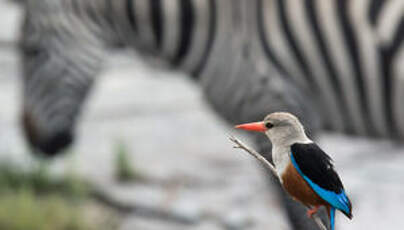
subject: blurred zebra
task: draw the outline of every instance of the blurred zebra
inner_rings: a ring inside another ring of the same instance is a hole
[[[75,123],[84,100],[101,68],[107,50],[118,47],[127,47],[162,60],[169,66],[189,73],[203,87],[207,99],[215,110],[231,123],[259,120],[272,111],[288,111],[298,115],[313,136],[320,129],[327,129],[354,134],[392,138],[404,140],[404,79],[404,0],[381,0],[307,0],[303,1],[287,0],[38,0],[26,2],[26,13],[20,42],[22,55],[24,95],[23,121],[28,140],[33,147],[48,155],[54,155],[72,142]],[[296,229],[306,229],[307,223],[290,208],[289,213]],[[257,142],[262,150],[269,148],[258,137]]]

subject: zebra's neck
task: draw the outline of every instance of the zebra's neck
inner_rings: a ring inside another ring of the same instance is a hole
[[[53,1],[53,4],[59,6],[64,15],[64,19],[68,21],[72,25],[70,29],[73,30],[77,30],[77,27],[84,27],[92,34],[90,35],[94,37],[98,40],[106,44],[110,44],[119,43],[120,39],[116,36],[114,19],[113,18],[112,5],[114,1],[88,0],[43,0],[46,1]],[[51,6],[51,3],[46,4]]]
[[[217,17],[217,1],[212,0],[120,0],[118,1],[111,1],[113,18],[117,21],[115,29],[121,39],[124,43],[134,47],[138,50],[149,53],[154,53],[165,60],[174,67],[182,70],[194,76],[198,75],[205,63],[213,42],[214,35],[216,31]]]

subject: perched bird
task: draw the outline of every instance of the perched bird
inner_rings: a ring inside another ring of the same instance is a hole
[[[252,131],[264,132],[270,140],[272,144],[272,152],[273,162],[280,181],[284,188],[295,200],[299,201],[310,209],[306,212],[310,218],[321,206],[325,206],[329,214],[331,230],[334,230],[335,210],[338,209],[350,219],[352,218],[352,206],[350,201],[344,190],[343,184],[335,170],[331,158],[322,149],[306,136],[304,128],[297,117],[289,113],[283,112],[278,112],[267,115],[263,121],[237,125],[236,128]]]

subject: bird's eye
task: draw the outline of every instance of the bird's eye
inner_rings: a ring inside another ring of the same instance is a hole
[[[265,124],[266,128],[271,129],[274,125],[271,123],[269,122]]]

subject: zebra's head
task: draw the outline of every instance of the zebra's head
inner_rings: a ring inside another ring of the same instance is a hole
[[[93,82],[94,77],[100,68],[102,54],[99,40],[89,32],[88,28],[84,28],[80,23],[75,24],[69,19],[70,13],[61,7],[60,1],[50,0],[42,0],[41,5],[36,1],[27,1],[26,12],[20,43],[23,73],[23,98],[22,121],[27,139],[33,148],[35,153],[43,153],[48,156],[54,156],[70,144],[73,140],[74,125],[82,104]]]

